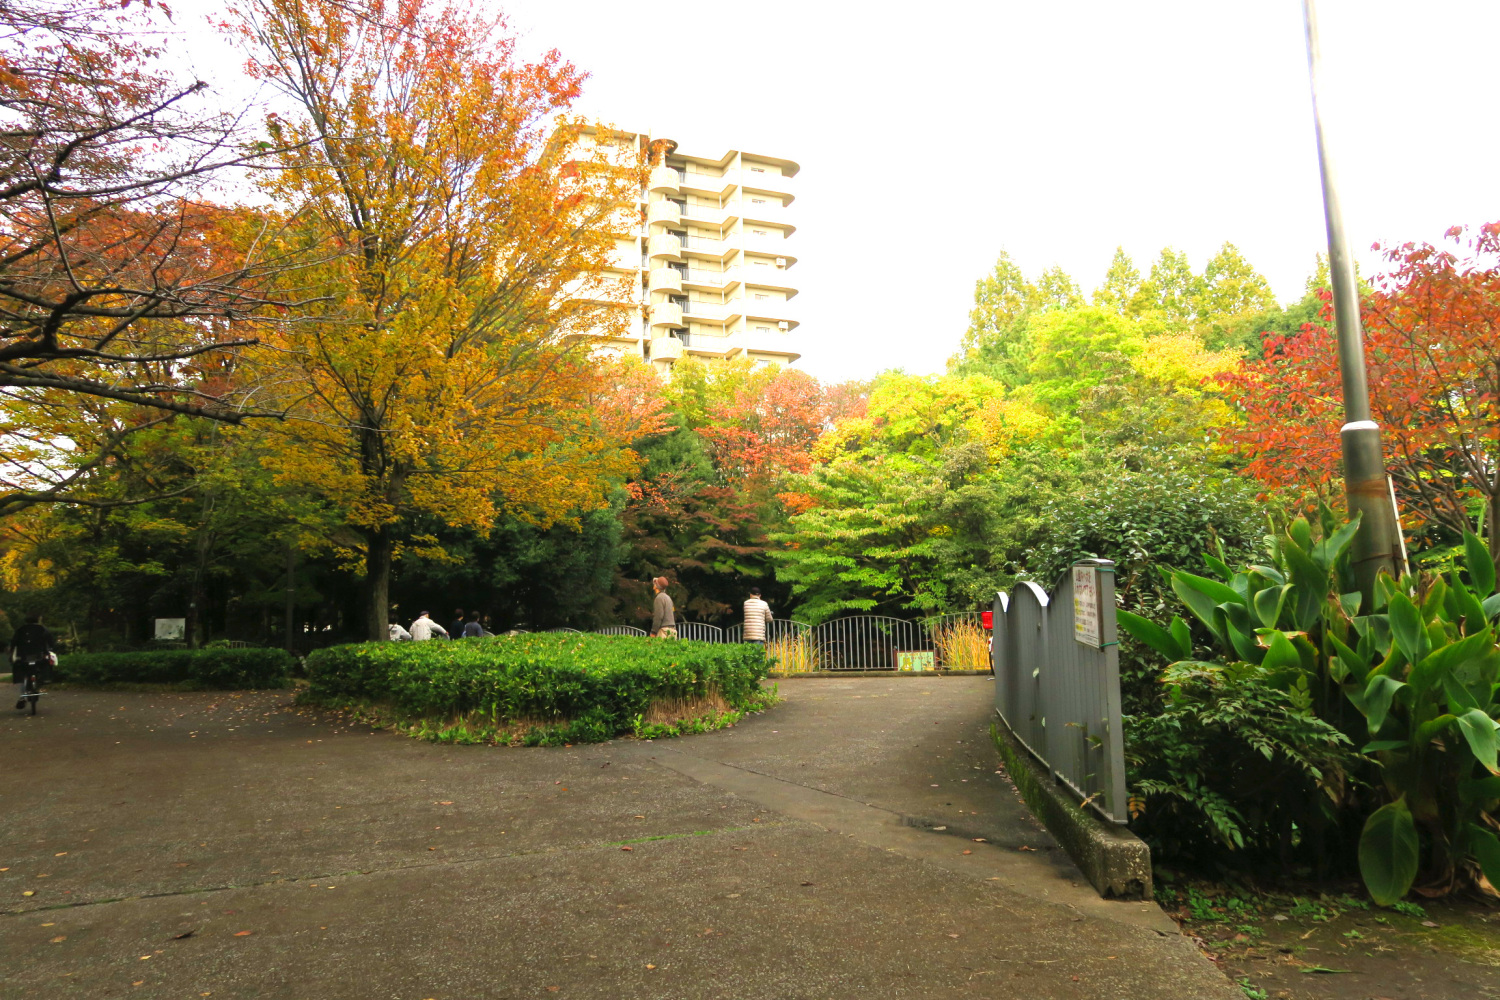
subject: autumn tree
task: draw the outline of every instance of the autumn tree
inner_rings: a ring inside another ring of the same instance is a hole
[[[15,0],[0,5],[0,442],[0,516],[36,503],[68,499],[133,434],[174,412],[236,423],[244,413],[243,381],[213,378],[252,338],[248,321],[265,311],[264,279],[280,265],[250,240],[231,253],[224,231],[247,220],[204,197],[205,185],[225,170],[255,162],[264,151],[241,148],[235,118],[204,108],[205,83],[177,80],[159,68],[157,47],[142,40],[155,27],[150,10],[106,0]],[[63,426],[82,396],[119,403],[111,431],[84,445]]]
[[[349,555],[364,567],[367,636],[384,637],[391,565],[403,546],[423,544],[406,534],[417,515],[485,532],[500,511],[546,524],[604,504],[609,482],[627,471],[628,457],[593,404],[611,390],[610,367],[590,360],[569,338],[616,328],[630,317],[599,302],[616,237],[633,231],[640,168],[631,149],[612,146],[612,133],[570,121],[548,128],[578,94],[584,75],[553,50],[533,63],[520,60],[503,21],[413,0],[351,4],[337,0],[247,0],[232,9],[254,71],[286,97],[288,110],[270,117],[267,131],[288,149],[268,190],[298,219],[305,240],[343,251],[299,279],[327,305],[279,326],[273,341],[287,399],[296,401],[277,469],[286,481],[306,484],[337,504],[361,542]]]
[[[1493,541],[1500,529],[1500,273],[1500,224],[1489,224],[1472,233],[1457,226],[1446,233],[1447,247],[1409,243],[1384,249],[1391,270],[1375,279],[1362,307],[1372,409],[1382,428],[1388,468],[1407,513],[1406,528],[1436,528],[1452,537],[1477,527]],[[1339,428],[1344,418],[1335,338],[1325,325],[1309,324],[1291,336],[1267,338],[1263,355],[1224,379],[1229,397],[1245,419],[1227,437],[1256,477],[1275,487],[1328,491],[1340,474]]]

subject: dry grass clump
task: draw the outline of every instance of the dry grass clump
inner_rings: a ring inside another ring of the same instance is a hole
[[[975,621],[959,621],[939,626],[933,630],[933,641],[938,653],[939,665],[951,669],[984,669],[990,666],[989,634]]]

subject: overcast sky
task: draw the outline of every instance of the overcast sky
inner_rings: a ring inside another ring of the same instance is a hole
[[[1087,2],[1012,0],[894,4],[792,0],[690,0],[665,6],[600,0],[474,0],[477,6],[505,11],[528,52],[554,47],[592,75],[577,110],[622,127],[677,139],[684,151],[714,155],[735,147],[799,161],[793,241],[802,367],[825,379],[866,378],[893,366],[920,373],[941,371],[964,333],[975,283],[1006,249],[1031,276],[1058,263],[1088,291],[1100,281],[1116,245],[1123,245],[1144,273],[1164,245],[1186,251],[1197,269],[1225,241],[1235,242],[1284,300],[1298,297],[1324,239],[1300,0]],[[1375,240],[1437,239],[1448,225],[1500,220],[1494,189],[1500,134],[1495,125],[1494,42],[1500,35],[1500,3],[1456,0],[1319,0],[1327,101],[1350,236],[1362,252]],[[209,0],[177,5],[179,23],[214,6]],[[1380,265],[1364,251],[1365,274]]]

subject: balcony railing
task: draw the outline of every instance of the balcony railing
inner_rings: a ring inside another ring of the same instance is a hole
[[[681,218],[697,221],[704,221],[717,224],[722,223],[726,217],[726,210],[722,208],[690,204],[683,207],[680,213]]]
[[[684,281],[713,285],[721,287],[725,285],[739,280],[739,268],[733,268],[723,271],[710,271],[693,268],[686,270]]]

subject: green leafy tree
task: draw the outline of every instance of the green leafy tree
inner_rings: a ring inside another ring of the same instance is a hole
[[[1194,274],[1186,254],[1167,248],[1163,249],[1131,303],[1130,313],[1162,329],[1186,329],[1191,327],[1197,317],[1202,280]]]
[[[1126,315],[1140,289],[1142,277],[1132,260],[1122,247],[1117,247],[1103,282],[1094,292],[1092,305]]]

